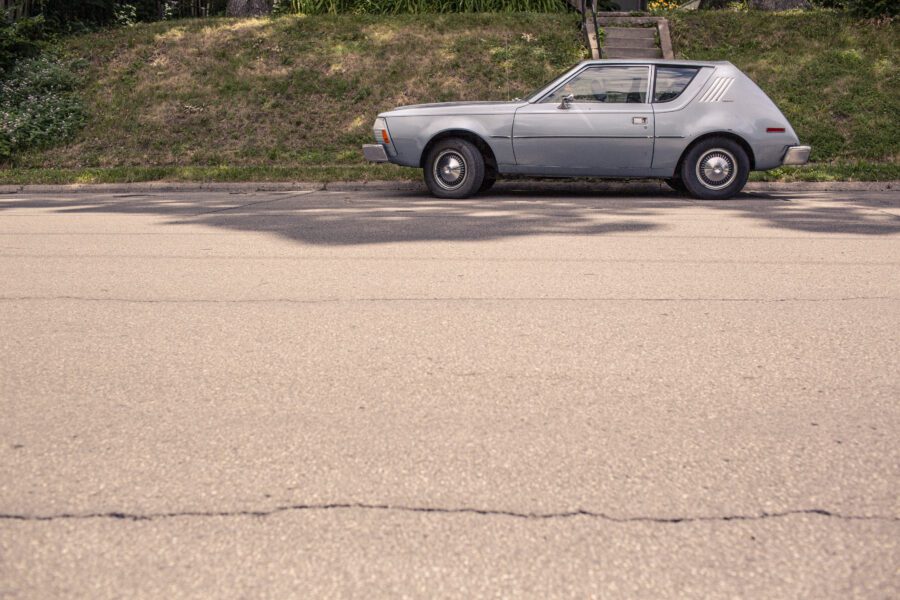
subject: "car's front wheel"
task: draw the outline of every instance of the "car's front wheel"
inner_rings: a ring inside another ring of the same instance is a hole
[[[749,176],[750,164],[746,151],[735,141],[722,137],[714,137],[703,140],[690,149],[682,163],[680,171],[680,178],[688,193],[695,198],[704,199],[728,199],[738,194],[743,188]]]
[[[424,167],[424,178],[429,191],[435,196],[442,198],[453,198],[458,199],[470,197],[480,191],[485,175],[485,165],[483,157],[475,145],[461,138],[450,138],[440,141],[429,151]]]
[[[496,182],[497,178],[497,174],[496,170],[486,166],[485,173],[482,183],[477,193],[485,193],[489,191],[493,186]]]

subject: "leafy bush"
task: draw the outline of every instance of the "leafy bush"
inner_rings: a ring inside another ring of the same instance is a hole
[[[845,0],[846,8],[855,15],[867,18],[871,18],[883,16],[897,16],[900,11],[900,3],[896,0]]]
[[[40,0],[29,3],[30,14],[42,16],[54,30],[64,33],[82,33],[107,24],[126,25],[139,21],[153,21],[170,18],[210,16],[224,14],[227,0],[140,0]]]
[[[36,56],[40,51],[47,36],[44,19],[40,16],[35,18],[25,18],[11,24],[7,24],[0,21],[0,76],[12,66],[18,58]]]
[[[800,7],[807,7],[811,6],[830,9],[844,10],[855,16],[865,18],[874,18],[886,16],[892,17],[900,14],[900,1],[896,0],[810,0],[806,3],[802,3]],[[794,3],[776,2],[762,2],[758,0],[749,2],[745,0],[738,1],[734,0],[701,0],[700,9],[723,9],[740,7],[747,8],[765,8],[772,9],[789,8]]]
[[[115,24],[119,26],[132,26],[138,21],[137,7],[132,4],[123,4],[115,7],[114,14]]]
[[[68,66],[59,60],[45,54],[37,57],[19,60],[0,81],[0,160],[8,160],[14,153],[29,148],[41,148],[69,139],[84,123],[84,113],[82,105],[75,93],[77,79]]]
[[[40,13],[57,26],[64,26],[75,22],[82,23],[104,24],[112,21],[115,17],[115,8],[118,3],[114,0],[82,0],[73,2],[72,0],[43,0],[39,6]]]
[[[857,16],[868,18],[874,18],[884,16],[897,16],[900,12],[900,3],[896,0],[813,0],[813,4],[824,8],[843,9],[848,11]]]

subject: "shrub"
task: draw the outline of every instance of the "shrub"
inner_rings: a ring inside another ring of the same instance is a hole
[[[844,9],[857,16],[865,18],[875,18],[884,16],[888,16],[892,17],[900,14],[900,3],[896,0],[814,0],[814,4],[825,8]]]
[[[870,18],[885,16],[897,16],[900,11],[900,3],[896,0],[846,0],[847,9],[854,14],[861,17]]]
[[[12,66],[18,58],[36,56],[40,51],[47,36],[44,18],[39,16],[34,18],[25,18],[11,24],[7,24],[0,21],[0,76]]]
[[[25,4],[29,7],[29,14],[43,16],[54,30],[63,33],[82,33],[104,25],[127,25],[139,21],[153,21],[167,18],[198,17],[223,14],[228,0],[39,0]]]
[[[131,4],[122,4],[115,7],[114,11],[115,19],[115,24],[119,26],[132,26],[137,22],[138,18],[137,8]]]
[[[77,79],[68,66],[58,59],[45,54],[34,58],[20,59],[0,80],[0,160],[7,160],[15,153],[26,149],[46,147],[68,139],[82,126],[84,119],[83,107],[75,92]]]

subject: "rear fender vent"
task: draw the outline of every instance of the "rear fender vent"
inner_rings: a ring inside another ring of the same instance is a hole
[[[732,77],[719,77],[714,80],[711,85],[702,96],[699,101],[708,103],[713,102],[720,102],[723,98],[736,79]]]

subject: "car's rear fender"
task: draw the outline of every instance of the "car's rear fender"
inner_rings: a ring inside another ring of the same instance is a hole
[[[730,137],[745,146],[751,161],[751,169],[764,170],[780,166],[786,147],[798,144],[799,140],[790,124],[774,103],[752,80],[732,65],[724,64],[717,67],[691,101],[678,110],[666,110],[665,104],[655,105],[656,135],[653,166],[655,170],[674,173],[687,150],[700,140],[716,135]]]

